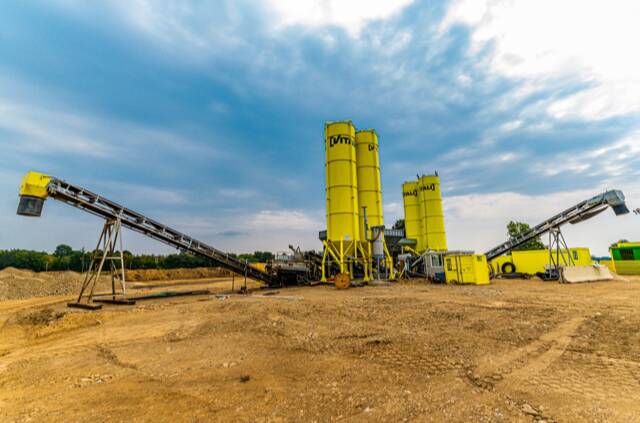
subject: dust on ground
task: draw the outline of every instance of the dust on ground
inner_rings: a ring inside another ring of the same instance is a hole
[[[640,420],[640,277],[620,281],[572,285],[505,279],[484,287],[432,285],[417,281],[339,291],[327,286],[283,289],[271,296],[257,289],[248,295],[209,295],[138,302],[137,306],[107,307],[95,313],[64,308],[64,296],[0,302],[0,421],[170,421],[311,421],[327,421],[630,422]],[[214,291],[229,291],[232,282],[227,279],[204,286]]]

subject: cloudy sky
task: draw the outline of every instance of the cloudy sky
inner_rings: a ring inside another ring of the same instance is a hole
[[[317,232],[325,227],[323,122],[350,118],[360,128],[377,128],[380,143],[386,223],[402,216],[401,183],[419,173],[440,172],[450,248],[486,250],[505,239],[505,225],[511,218],[533,223],[609,187],[624,190],[630,207],[640,207],[640,58],[638,50],[640,2],[621,0],[464,0],[460,1],[362,0],[76,1],[3,2],[0,21],[0,248],[53,249],[59,242],[92,249],[102,224],[99,219],[50,200],[40,220],[15,216],[20,177],[32,168],[87,187],[227,251],[282,250],[290,243],[318,250]],[[565,231],[570,245],[590,247],[595,254],[605,254],[610,243],[621,238],[640,240],[640,216],[615,217],[610,212]],[[127,247],[133,251],[168,252],[166,247],[127,232]]]

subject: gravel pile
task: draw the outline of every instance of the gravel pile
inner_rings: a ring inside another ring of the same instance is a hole
[[[77,294],[84,280],[85,274],[69,271],[43,272],[36,272],[8,267],[0,271],[0,300],[13,300],[47,296]],[[126,277],[127,281],[181,280],[187,279],[199,279],[232,276],[229,271],[219,268],[196,268],[194,269],[180,269],[160,270],[152,269],[127,271]],[[103,276],[100,283],[96,288],[96,292],[109,289],[111,279]]]

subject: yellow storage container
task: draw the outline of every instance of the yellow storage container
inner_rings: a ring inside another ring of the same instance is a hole
[[[498,257],[490,262],[494,273],[507,273],[518,272],[533,275],[540,272],[545,272],[546,268],[550,263],[549,250],[546,249],[542,250],[511,251],[511,254]],[[592,262],[590,251],[588,248],[570,248],[569,252],[575,266],[590,266]],[[561,265],[565,263],[561,260]]]
[[[333,122],[325,124],[326,179],[327,239],[332,242],[347,241],[360,241],[359,220],[359,209],[358,200],[355,137],[355,128],[351,121]]]
[[[445,254],[445,278],[447,283],[486,285],[490,283],[490,278],[489,269],[487,263],[486,256],[482,255],[466,253],[458,254]]]
[[[438,175],[423,175],[419,180],[419,199],[423,204],[422,209],[423,215],[422,236],[424,248],[435,251],[447,251],[447,245],[440,185],[440,180]]]
[[[360,217],[360,235],[362,240],[372,240],[371,228],[375,226],[380,226],[384,225],[380,171],[380,167],[378,147],[378,137],[374,129],[369,129],[356,132],[356,151],[358,194],[358,201]],[[366,211],[369,233],[365,235],[364,228],[364,217],[363,208],[366,207]]]
[[[423,239],[423,231],[422,227],[423,223],[423,219],[422,204],[419,199],[418,181],[410,181],[404,183],[402,187],[405,218],[405,237],[408,239],[415,239],[417,243],[415,248],[417,252],[422,253],[425,249]]]

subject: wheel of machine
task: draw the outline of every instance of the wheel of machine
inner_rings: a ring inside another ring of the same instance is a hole
[[[512,263],[504,263],[502,267],[502,272],[505,273],[515,273],[516,269],[514,264]]]
[[[350,284],[350,275],[347,273],[340,273],[335,276],[335,287],[338,289],[345,289],[349,288]]]

